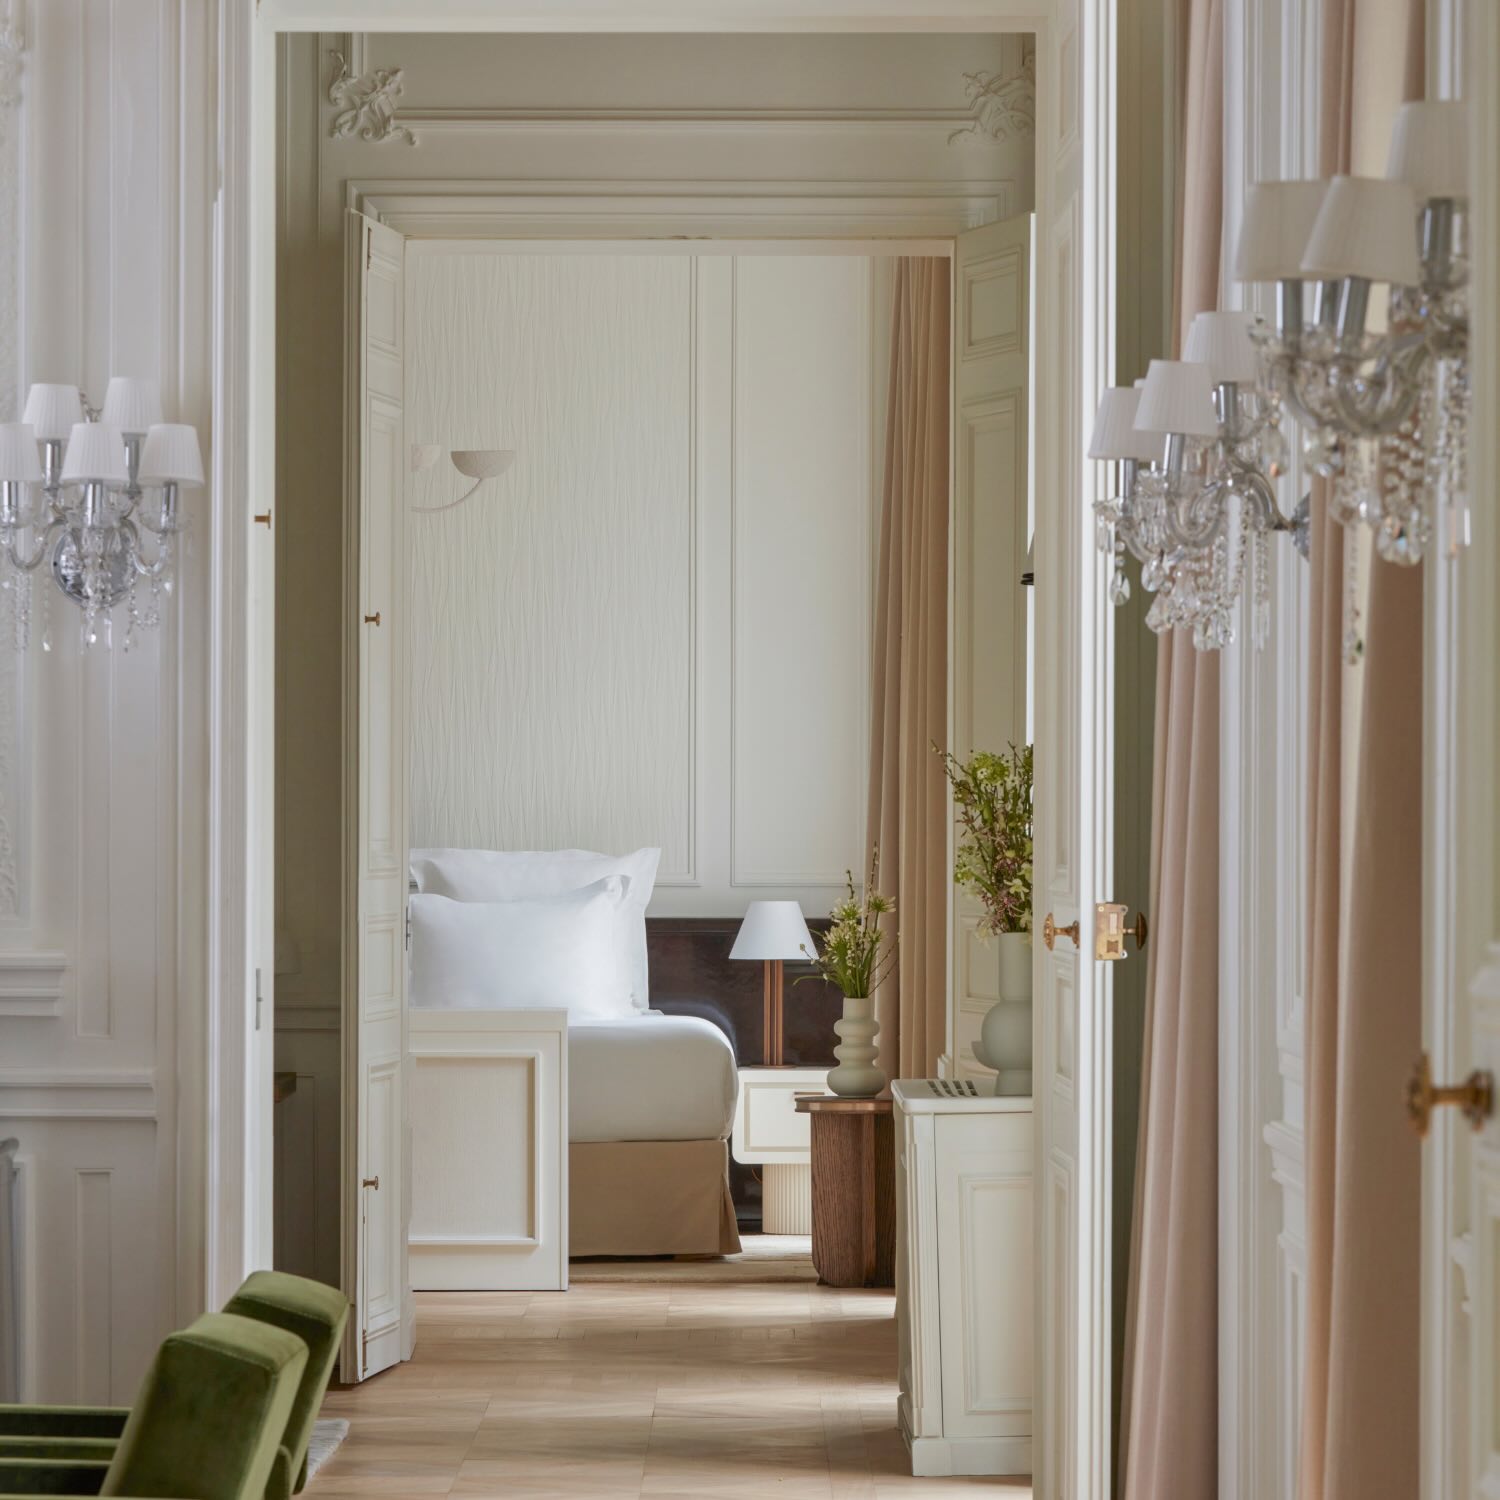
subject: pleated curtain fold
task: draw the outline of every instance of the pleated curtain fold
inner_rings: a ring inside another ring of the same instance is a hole
[[[937,258],[901,257],[896,265],[875,617],[868,829],[871,857],[878,851],[878,885],[895,900],[900,943],[897,963],[875,995],[881,1066],[890,1078],[932,1076],[946,1041],[946,933],[948,888],[946,783],[933,746],[947,744],[948,566],[950,323],[949,262]]]
[[[1413,1496],[1419,1491],[1420,1151],[1400,1109],[1404,1082],[1421,1044],[1422,571],[1377,561],[1370,564],[1362,654],[1346,666],[1344,641],[1351,539],[1327,515],[1327,486],[1314,485],[1309,689],[1306,1034],[1304,1073],[1308,1247],[1300,1494],[1303,1500],[1367,1500]],[[1391,120],[1399,100],[1422,96],[1424,11],[1422,0],[1323,0],[1321,170],[1380,173]]]
[[[1154,752],[1146,1028],[1120,1432],[1122,1491],[1127,1500],[1212,1496],[1218,1488],[1217,1240],[1219,732],[1219,654],[1194,650],[1189,631],[1164,634],[1158,646]],[[1176,343],[1195,314],[1218,307],[1222,228],[1223,22],[1220,0],[1187,0],[1182,155],[1184,167],[1177,262]]]

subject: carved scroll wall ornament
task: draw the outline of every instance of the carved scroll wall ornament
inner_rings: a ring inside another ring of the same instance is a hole
[[[411,147],[418,143],[412,130],[396,122],[397,104],[403,90],[403,70],[399,68],[377,68],[359,77],[352,74],[344,54],[335,50],[329,54],[335,70],[328,92],[328,99],[338,112],[330,124],[329,137],[336,139],[354,139],[374,143],[397,140]]]
[[[950,133],[948,140],[950,145],[963,140],[984,139],[999,141],[1030,138],[1034,135],[1036,111],[1036,59],[1034,50],[1029,49],[1023,54],[1019,69],[1014,73],[977,72],[964,75],[965,95],[972,118],[968,124]]]

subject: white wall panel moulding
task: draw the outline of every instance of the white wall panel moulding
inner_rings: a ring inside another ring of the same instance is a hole
[[[104,1069],[68,1071],[11,1069],[0,1071],[0,1119],[61,1119],[66,1120],[155,1121],[158,1111],[155,1074],[152,1070]]]
[[[57,952],[0,952],[0,1017],[43,1017],[57,1014],[63,994],[63,980],[68,967],[67,955]]]

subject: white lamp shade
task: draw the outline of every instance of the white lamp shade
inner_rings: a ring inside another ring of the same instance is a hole
[[[153,426],[162,423],[162,410],[157,381],[132,377],[112,377],[109,382],[101,415],[103,422],[115,426],[121,433],[144,434]]]
[[[817,951],[798,902],[783,900],[765,900],[750,902],[729,956],[737,960],[775,960],[812,959]]]
[[[1302,264],[1304,275],[1325,279],[1350,277],[1407,286],[1420,284],[1416,195],[1408,182],[1389,179],[1342,176],[1333,179],[1315,222]]]
[[[1213,401],[1213,382],[1208,365],[1179,361],[1152,360],[1143,386],[1135,424],[1138,431],[1204,437],[1217,437],[1218,423]]]
[[[1392,136],[1386,176],[1408,182],[1420,203],[1435,198],[1465,199],[1469,198],[1468,155],[1469,126],[1467,106],[1458,100],[1407,103],[1398,110]]]
[[[31,483],[40,482],[43,477],[35,428],[26,423],[0,423],[0,481]]]
[[[1161,444],[1158,440],[1136,428],[1135,421],[1140,402],[1140,391],[1134,388],[1106,388],[1101,398],[1087,454],[1090,459],[1152,461],[1161,457]]]
[[[74,426],[83,416],[81,397],[78,387],[64,384],[33,384],[29,390],[22,420],[33,428],[38,440],[66,440]]]
[[[140,483],[154,485],[173,482],[184,488],[197,488],[203,485],[202,459],[196,429],[190,425],[157,423],[150,428],[142,448],[139,476]]]
[[[127,480],[126,451],[120,429],[103,422],[78,422],[73,425],[64,455],[60,478],[65,483],[96,481],[112,484],[124,484]]]
[[[1302,262],[1313,227],[1329,185],[1326,180],[1261,182],[1252,186],[1246,200],[1231,276],[1240,282],[1295,280],[1303,278]]]
[[[473,479],[486,479],[498,476],[511,466],[516,456],[514,450],[452,450],[450,456],[455,468],[462,474]]]
[[[1227,383],[1253,384],[1259,375],[1255,348],[1250,336],[1252,314],[1241,311],[1217,311],[1198,314],[1190,325],[1183,349],[1183,360],[1209,366],[1213,384]]]

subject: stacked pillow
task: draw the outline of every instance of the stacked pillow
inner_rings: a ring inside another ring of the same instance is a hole
[[[574,1019],[607,1019],[645,1011],[650,1003],[645,918],[654,885],[661,850],[651,847],[620,858],[588,851],[522,852],[457,849],[412,850],[412,1004],[440,1008],[518,1008],[565,1005]]]

